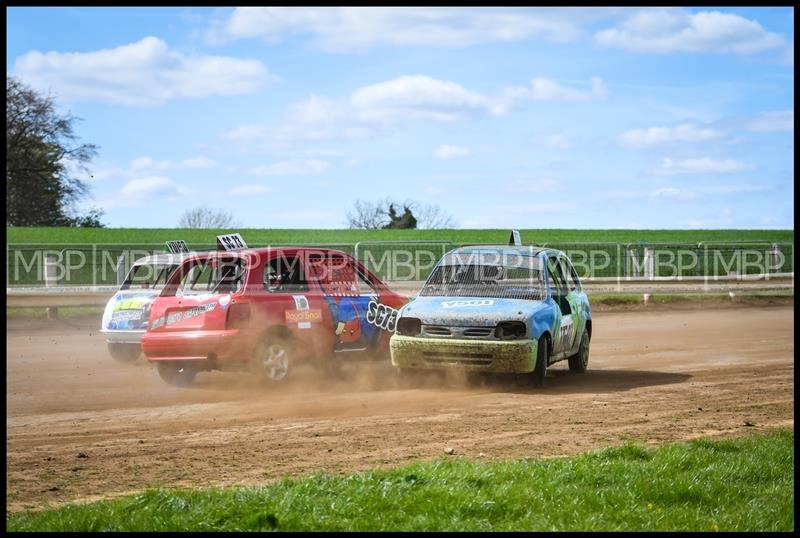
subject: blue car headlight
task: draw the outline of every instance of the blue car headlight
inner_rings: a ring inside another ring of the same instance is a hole
[[[526,323],[519,321],[505,321],[497,324],[495,331],[495,335],[498,339],[507,340],[522,339],[526,337],[527,332]]]

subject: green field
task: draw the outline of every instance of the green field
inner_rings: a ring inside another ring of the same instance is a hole
[[[261,229],[214,230],[131,228],[112,228],[15,227],[7,229],[7,244],[92,244],[96,243],[115,244],[139,244],[162,243],[167,240],[183,239],[191,246],[200,244],[209,245],[214,244],[216,235],[238,231],[249,245],[290,244],[319,244],[323,243],[352,244],[361,241],[422,241],[445,240],[457,244],[484,243],[506,243],[510,234],[508,229],[480,230],[469,229],[431,230]],[[623,230],[522,229],[520,233],[524,244],[539,244],[545,242],[605,242],[634,243],[640,241],[652,243],[697,243],[701,241],[766,241],[780,243],[793,243],[793,230]]]
[[[318,475],[262,487],[196,490],[152,490],[122,498],[39,512],[18,513],[7,517],[8,531],[223,531],[268,530],[287,531],[318,530],[373,531],[396,530],[514,531],[535,530],[621,531],[792,531],[794,527],[794,451],[792,430],[781,430],[733,440],[701,440],[652,448],[631,444],[575,457],[482,463],[456,457],[389,470],[372,471],[350,476]]]

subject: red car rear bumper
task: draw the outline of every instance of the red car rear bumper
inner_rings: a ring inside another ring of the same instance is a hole
[[[149,332],[144,335],[141,342],[142,349],[148,360],[153,361],[198,360],[212,359],[224,361],[245,361],[249,359],[253,349],[251,344],[241,331],[237,329],[211,330],[156,332]]]

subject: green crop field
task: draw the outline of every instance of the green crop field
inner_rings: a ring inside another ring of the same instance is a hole
[[[380,531],[389,530],[434,531],[443,530],[474,531],[572,530],[583,531],[790,531],[794,529],[794,449],[791,429],[732,440],[701,440],[652,448],[629,444],[575,457],[483,463],[455,458],[348,476],[316,475],[300,479],[286,479],[272,486],[225,489],[187,490],[153,490],[117,499],[69,506],[51,510],[13,514],[7,517],[8,531],[228,531],[261,530],[295,531],[310,530]]]
[[[23,227],[7,228],[7,244],[153,244],[175,239],[183,239],[191,246],[200,244],[213,245],[216,236],[224,233],[239,232],[249,245],[290,244],[351,244],[361,241],[430,241],[443,240],[458,244],[483,243],[506,243],[510,234],[509,229],[394,230],[306,229],[248,229],[226,230],[103,228]],[[779,243],[793,243],[793,230],[626,230],[622,229],[602,230],[540,229],[524,229],[520,231],[523,244],[536,244],[551,242],[569,243],[602,242],[633,243],[640,241],[651,243],[697,243],[703,241],[765,241]]]

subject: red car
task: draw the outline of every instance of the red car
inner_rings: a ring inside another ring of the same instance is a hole
[[[175,271],[151,308],[148,328],[142,339],[142,349],[148,360],[157,364],[159,373],[166,382],[181,386],[189,385],[199,371],[222,369],[250,369],[266,379],[278,381],[287,377],[295,365],[308,361],[323,367],[333,365],[346,356],[388,357],[388,343],[396,322],[397,310],[409,300],[391,291],[381,280],[348,254],[337,250],[299,247],[279,247],[198,253],[187,258]]]

